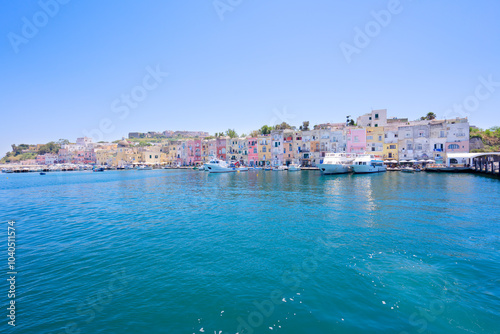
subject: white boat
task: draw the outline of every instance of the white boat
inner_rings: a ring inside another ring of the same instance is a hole
[[[249,169],[248,167],[244,166],[239,166],[241,167],[236,167],[236,171],[248,171]]]
[[[301,171],[301,166],[298,164],[293,163],[288,166],[288,171]]]
[[[213,173],[236,172],[235,168],[228,166],[230,165],[226,162],[218,159],[213,159],[204,165],[208,170],[208,172]]]
[[[137,167],[137,170],[152,170],[152,167],[151,166],[141,165]]]
[[[206,166],[202,165],[198,168],[198,171],[205,171],[205,167]]]
[[[284,171],[288,169],[284,166],[276,166],[271,170],[276,171]]]
[[[359,155],[354,161],[352,166],[354,173],[371,173],[386,172],[387,169],[382,160],[373,155]]]
[[[403,167],[402,169],[401,167],[401,172],[410,173],[416,172],[415,171],[415,169],[411,167]]]
[[[352,171],[352,164],[356,158],[356,154],[348,153],[326,153],[324,161],[319,166],[320,171],[325,175],[332,174],[339,174],[348,173]]]

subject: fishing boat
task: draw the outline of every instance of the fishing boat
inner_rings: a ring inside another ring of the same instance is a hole
[[[409,166],[401,168],[401,172],[408,173],[414,173],[416,170],[412,167]]]
[[[45,174],[47,173],[43,172],[38,173],[41,175],[47,175]]]
[[[356,157],[356,154],[346,153],[326,153],[324,161],[319,166],[320,171],[325,175],[334,174],[339,174],[348,173],[352,171],[352,165]]]
[[[287,170],[287,167],[283,166],[276,166],[271,169],[274,171],[283,171]]]
[[[387,170],[386,166],[384,165],[383,161],[374,155],[364,154],[366,155],[361,155],[354,159],[352,166],[354,173],[373,173],[386,172]]]
[[[91,170],[93,170],[93,172],[104,172],[105,168],[104,170],[104,167],[95,167]]]
[[[219,173],[234,172],[236,171],[234,167],[230,167],[228,163],[222,160],[221,160],[214,158],[204,165],[208,170],[208,172],[213,173]]]
[[[293,163],[288,166],[288,171],[301,171],[301,166],[298,164]]]
[[[244,166],[239,166],[241,167],[236,167],[236,169],[234,170],[239,171],[248,171],[249,169],[248,167]]]

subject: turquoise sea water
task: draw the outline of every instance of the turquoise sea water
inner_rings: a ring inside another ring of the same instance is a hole
[[[0,285],[2,300],[0,333],[275,333],[500,333],[500,200],[500,179],[466,174],[388,173],[373,175],[322,176],[317,172],[250,172],[215,175],[191,170],[157,170],[151,171],[108,171],[103,173],[77,172],[39,174],[0,174],[0,213],[4,234],[2,245],[4,276],[7,271],[7,219],[16,220],[16,307],[16,328],[7,325],[7,281]]]

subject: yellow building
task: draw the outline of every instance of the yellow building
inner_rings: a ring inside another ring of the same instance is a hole
[[[117,158],[117,152],[113,150],[96,149],[95,152],[96,164],[99,165],[106,165],[110,166],[112,165],[116,165]]]
[[[386,143],[384,144],[383,155],[383,159],[386,160],[394,160],[399,161],[398,150],[398,143]]]
[[[262,166],[270,165],[271,163],[271,136],[269,135],[260,135],[257,137],[258,141],[258,153],[259,165]]]
[[[384,142],[385,136],[384,127],[366,127],[366,141],[367,145],[366,152],[369,154],[379,155],[382,159],[384,148]]]

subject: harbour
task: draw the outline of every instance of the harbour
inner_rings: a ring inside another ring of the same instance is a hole
[[[24,324],[24,332],[64,332],[72,328],[91,333],[110,333],[118,326],[134,333],[157,332],[194,333],[253,333],[280,331],[288,333],[321,332],[349,333],[380,330],[390,332],[417,332],[423,328],[430,332],[460,333],[464,330],[495,333],[499,306],[496,297],[499,255],[498,245],[500,204],[482,194],[499,192],[499,180],[466,173],[393,173],[322,175],[319,171],[283,172],[208,173],[189,169],[162,170],[53,173],[41,178],[36,173],[0,175],[1,216],[16,220],[19,264],[19,308],[16,315]],[[419,314],[420,309],[435,310],[426,317]],[[45,300],[46,294],[58,294],[58,299]]]

